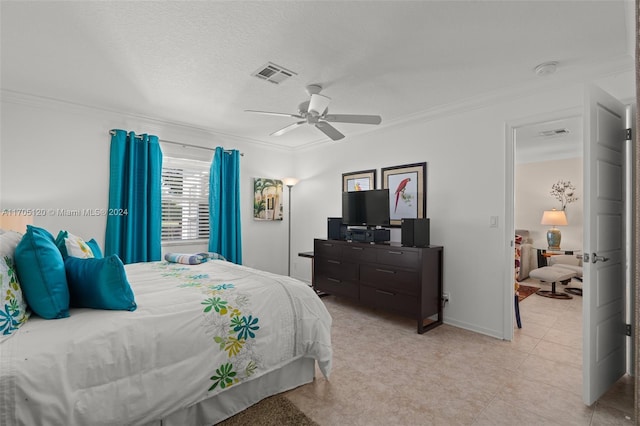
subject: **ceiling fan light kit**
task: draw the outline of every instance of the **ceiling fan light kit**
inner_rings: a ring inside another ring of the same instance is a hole
[[[296,118],[303,120],[288,125],[270,134],[272,136],[280,136],[296,128],[302,124],[309,124],[314,126],[334,141],[343,139],[345,136],[329,123],[331,122],[379,125],[383,119],[378,115],[338,114],[328,114],[328,108],[331,98],[320,94],[322,86],[315,84],[306,86],[306,91],[310,99],[301,103],[298,105],[298,114],[294,114],[264,111],[254,110],[246,110],[244,111],[263,114]]]

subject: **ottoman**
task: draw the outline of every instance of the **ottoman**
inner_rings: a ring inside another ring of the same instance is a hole
[[[550,282],[552,286],[552,291],[544,290],[539,290],[536,294],[546,297],[561,299],[572,299],[573,297],[566,293],[556,293],[556,283],[559,282],[566,284],[574,277],[578,274],[574,271],[562,268],[558,265],[546,266],[530,271],[530,277],[546,282]]]

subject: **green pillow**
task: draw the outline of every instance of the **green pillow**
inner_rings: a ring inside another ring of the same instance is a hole
[[[137,307],[133,292],[128,282],[123,263],[117,255],[112,255],[102,259],[90,258],[83,259],[70,256],[64,261],[72,306],[99,309],[134,311]]]
[[[53,236],[45,229],[27,225],[27,230],[15,249],[14,258],[15,265],[22,291],[28,305],[34,313],[43,318],[49,319],[64,318],[69,316],[69,292],[67,284],[64,262],[61,254],[54,242]]]

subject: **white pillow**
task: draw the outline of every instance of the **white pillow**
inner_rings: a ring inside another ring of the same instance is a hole
[[[94,255],[91,249],[88,245],[82,238],[69,233],[65,239],[65,246],[67,250],[67,254],[70,256],[80,258],[94,258]]]
[[[16,247],[22,238],[21,234],[14,231],[4,231],[0,236],[0,342],[9,338],[21,326],[26,322],[30,315],[27,305],[22,293],[14,263],[14,252]]]

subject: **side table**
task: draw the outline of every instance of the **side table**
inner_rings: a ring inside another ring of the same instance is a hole
[[[312,271],[311,278],[312,282],[311,283],[312,290],[313,289],[319,297],[323,297],[328,295],[328,293],[326,293],[316,290],[315,286],[314,261],[314,253],[313,251],[310,251],[306,252],[299,252],[298,255],[300,257],[310,258],[311,260]]]

